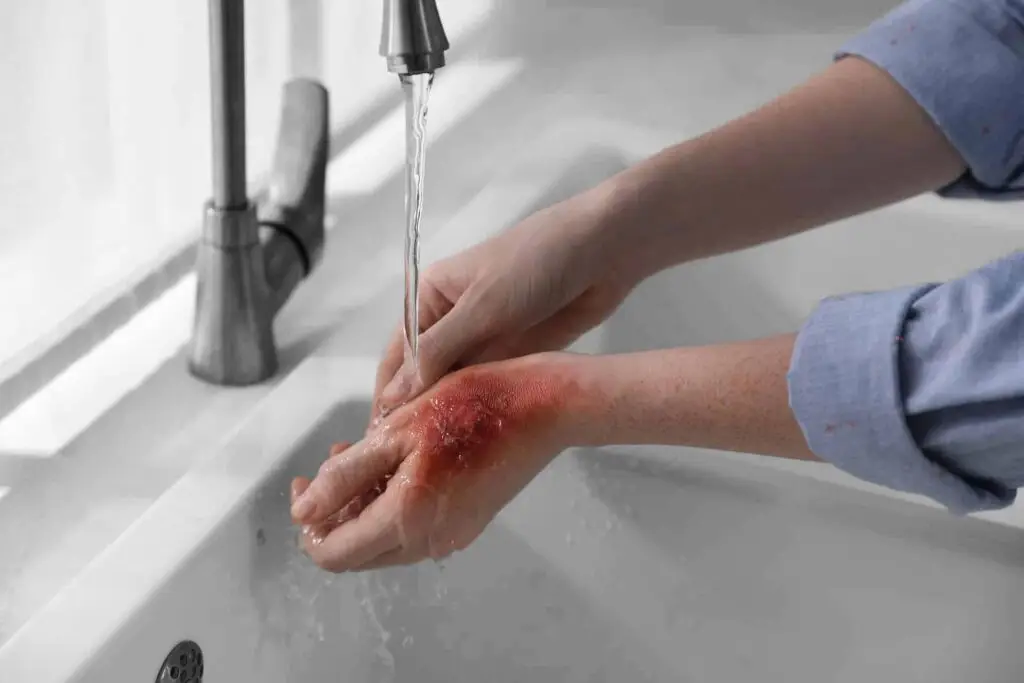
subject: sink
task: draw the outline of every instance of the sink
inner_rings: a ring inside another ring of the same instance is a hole
[[[334,441],[358,439],[366,424],[376,356],[396,318],[381,314],[382,302],[397,297],[401,263],[397,245],[361,265],[379,284],[366,286],[365,303],[257,407],[249,420],[189,472],[0,650],[3,679],[41,683],[134,683],[156,679],[166,655],[183,640],[201,647],[204,680],[279,683],[598,681],[805,681],[926,680],[932,683],[1013,679],[1024,666],[1024,652],[1012,638],[1024,615],[1024,530],[980,519],[957,518],[915,499],[857,482],[821,464],[778,463],[750,456],[682,448],[577,449],[564,453],[513,502],[470,549],[444,562],[337,576],[320,571],[300,553],[288,515],[289,479],[314,471]],[[618,351],[742,338],[795,328],[818,298],[834,292],[948,275],[999,254],[1017,235],[995,229],[963,234],[967,221],[938,217],[923,199],[833,226],[820,232],[664,273],[642,285],[614,317],[578,342],[581,352]],[[619,170],[639,156],[638,150],[593,144],[611,135],[578,127],[560,134],[557,150],[540,145],[474,199],[423,247],[428,260],[439,258]],[[905,259],[926,233],[945,260],[919,259],[907,269]],[[887,230],[896,235],[879,256],[871,240]]]

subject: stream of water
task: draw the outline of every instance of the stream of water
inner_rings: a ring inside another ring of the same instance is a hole
[[[429,97],[433,79],[433,73],[404,75],[400,77],[405,97],[406,121],[406,182],[405,197],[406,215],[404,324],[406,345],[405,350],[406,363],[411,363],[411,369],[418,372],[418,356],[419,312],[418,300],[420,255],[419,251],[420,229],[423,209],[426,138],[426,124]]]

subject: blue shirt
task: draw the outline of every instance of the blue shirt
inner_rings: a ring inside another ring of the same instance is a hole
[[[1024,480],[1024,250],[949,282],[836,297],[821,302],[799,333],[788,376],[790,404],[814,454],[860,478],[903,491],[927,495],[958,514],[1010,505]],[[836,56],[856,55],[887,71],[931,116],[968,164],[966,175],[939,193],[951,197],[1024,198],[1024,0],[909,0],[850,41]]]

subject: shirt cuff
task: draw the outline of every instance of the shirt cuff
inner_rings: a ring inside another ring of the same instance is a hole
[[[854,55],[871,62],[894,78],[934,121],[965,160],[969,173],[939,192],[947,197],[1011,195],[1024,197],[1024,106],[1020,105],[1024,87],[1024,57],[1020,56],[1024,40],[1024,27],[1014,19],[1005,1],[965,0],[909,0],[881,19],[843,46],[835,57]]]
[[[933,287],[921,286],[876,293],[850,295],[823,300],[799,333],[793,354],[788,379],[790,404],[809,446],[816,455],[858,478],[905,492],[926,495],[958,514],[1004,507],[1011,502],[986,489],[975,486],[928,458],[915,442],[907,426],[900,385],[898,359],[905,318],[912,303]]]

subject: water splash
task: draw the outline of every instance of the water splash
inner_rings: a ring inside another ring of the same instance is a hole
[[[369,680],[387,682],[393,682],[396,677],[396,663],[389,646],[392,636],[382,623],[382,616],[378,610],[378,604],[382,604],[387,612],[391,602],[387,589],[383,584],[377,571],[372,572],[361,572],[357,575],[359,579],[360,595],[359,603],[372,631],[372,646],[374,655]]]

